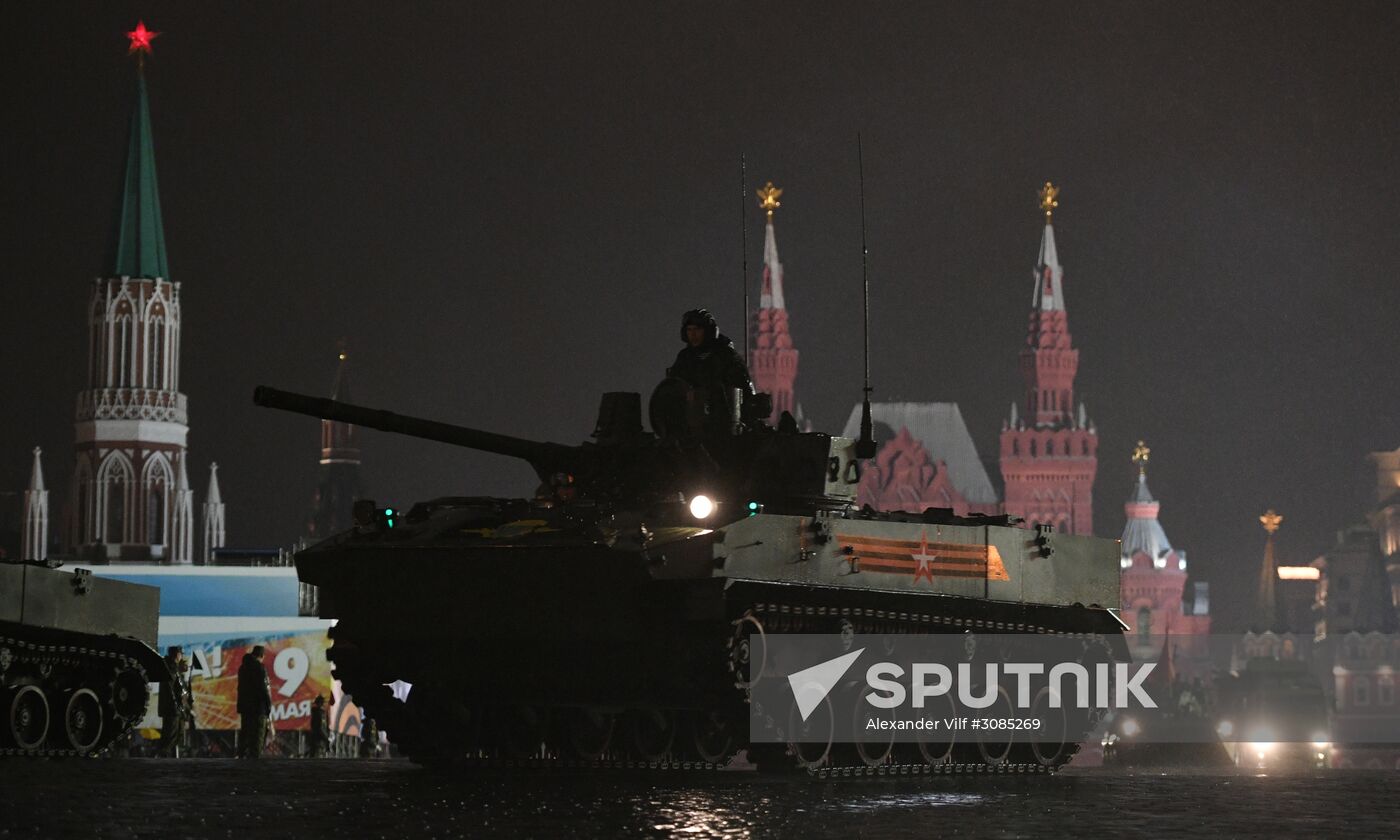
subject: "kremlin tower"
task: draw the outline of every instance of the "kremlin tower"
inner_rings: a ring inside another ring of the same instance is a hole
[[[87,309],[88,385],[76,398],[76,460],[67,538],[72,549],[86,562],[122,561],[188,563],[193,561],[193,504],[187,471],[187,399],[180,391],[181,285],[170,279],[161,217],[144,62],[155,34],[140,24],[129,35],[131,53],[137,56],[136,100],[132,115],[121,207],[109,274],[93,281]]]
[[[322,420],[318,483],[313,500],[311,516],[307,524],[307,538],[316,541],[351,528],[353,503],[364,496],[360,480],[360,451],[356,443],[355,427],[351,424],[330,420]],[[330,399],[342,402],[351,401],[347,354],[342,346],[338,356],[338,364]]]
[[[1014,403],[1001,433],[1000,465],[1004,483],[1004,512],[1024,518],[1028,525],[1052,524],[1061,532],[1092,535],[1092,489],[1096,471],[1097,434],[1081,402],[1076,405],[1074,387],[1079,352],[1072,346],[1063,291],[1063,270],[1058,260],[1052,220],[1059,190],[1048,181],[1039,193],[1045,222],[1037,264],[1026,344],[1020,353],[1020,366],[1027,390],[1021,407]]]
[[[773,218],[783,191],[770,181],[757,192],[760,207],[766,212],[763,276],[759,309],[754,317],[755,326],[753,344],[749,349],[748,366],[757,392],[771,394],[773,407],[772,422],[776,423],[784,411],[792,414],[800,423],[802,419],[794,388],[798,367],[798,352],[794,347],[789,330],[783,290],[783,268],[778,256]]]

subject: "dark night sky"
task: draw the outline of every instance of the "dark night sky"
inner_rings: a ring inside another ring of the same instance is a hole
[[[840,3],[429,4],[116,2],[7,8],[10,130],[0,232],[10,265],[0,335],[6,405],[0,420],[0,488],[22,490],[32,445],[44,446],[50,487],[65,489],[72,463],[72,408],[85,371],[82,316],[91,277],[106,271],[134,83],[122,33],[140,17],[162,33],[148,70],[171,273],[184,287],[183,390],[190,396],[193,481],[202,499],[208,460],[220,461],[231,545],[284,543],[300,532],[314,483],[316,422],[252,407],[254,383],[326,393],[339,337],[351,342],[357,401],[563,443],[585,438],[602,390],[650,391],[674,353],[680,311],[705,304],[740,336],[737,162],[746,152],[751,183],[771,179],[787,190],[777,221],[794,336],[802,355],[798,397],[820,428],[836,431],[860,393],[859,239],[855,133],[865,136],[876,399],[958,401],[984,458],[993,458],[1001,418],[1022,389],[1017,368],[1040,229],[1034,190],[1047,178],[1064,186],[1056,224],[1073,335],[1082,355],[1078,388],[1102,434],[1095,517],[1100,534],[1118,535],[1138,436],[1154,448],[1150,479],[1169,535],[1214,587],[1217,614],[1250,586],[1263,540],[1255,517],[1270,505],[1287,516],[1279,547],[1285,561],[1307,562],[1369,502],[1368,451],[1400,445],[1400,385],[1393,374],[1400,214],[1400,7],[1390,3]],[[398,504],[452,492],[527,493],[529,470],[508,461],[366,431],[366,484],[376,498]],[[762,241],[758,212],[749,213],[749,262],[756,291]]]

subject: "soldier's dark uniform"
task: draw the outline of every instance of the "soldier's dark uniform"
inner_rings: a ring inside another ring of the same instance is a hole
[[[723,420],[727,389],[739,389],[741,400],[749,400],[755,391],[745,362],[735,348],[733,341],[719,332],[717,322],[707,310],[698,309],[685,312],[680,331],[681,340],[687,343],[679,352],[674,363],[667,371],[667,376],[685,381],[705,403],[705,413],[710,419],[706,425],[713,431]],[[697,347],[688,343],[686,329],[691,326],[700,327],[704,332],[704,339]]]
[[[240,757],[258,758],[262,751],[267,721],[271,708],[270,685],[266,669],[260,658],[264,649],[259,645],[244,655],[238,671],[237,684],[237,710],[242,719],[238,742],[238,753]]]
[[[164,659],[171,676],[171,681],[161,686],[158,705],[158,711],[162,719],[160,755],[176,757],[185,745],[192,716],[192,700],[187,661],[180,646],[172,646]]]

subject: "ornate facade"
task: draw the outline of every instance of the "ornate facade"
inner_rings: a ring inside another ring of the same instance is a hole
[[[876,439],[881,444],[874,459],[864,463],[855,503],[883,510],[921,511],[931,507],[952,509],[958,516],[973,513],[995,514],[1001,510],[997,495],[956,403],[872,403],[872,419]],[[853,439],[859,435],[862,406],[855,405],[842,434]]]

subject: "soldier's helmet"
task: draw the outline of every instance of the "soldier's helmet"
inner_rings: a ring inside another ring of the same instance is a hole
[[[698,326],[705,330],[706,341],[714,341],[718,335],[718,326],[714,316],[707,310],[702,308],[688,311],[684,314],[680,333],[680,337],[683,342],[687,341],[686,328],[690,326]]]

